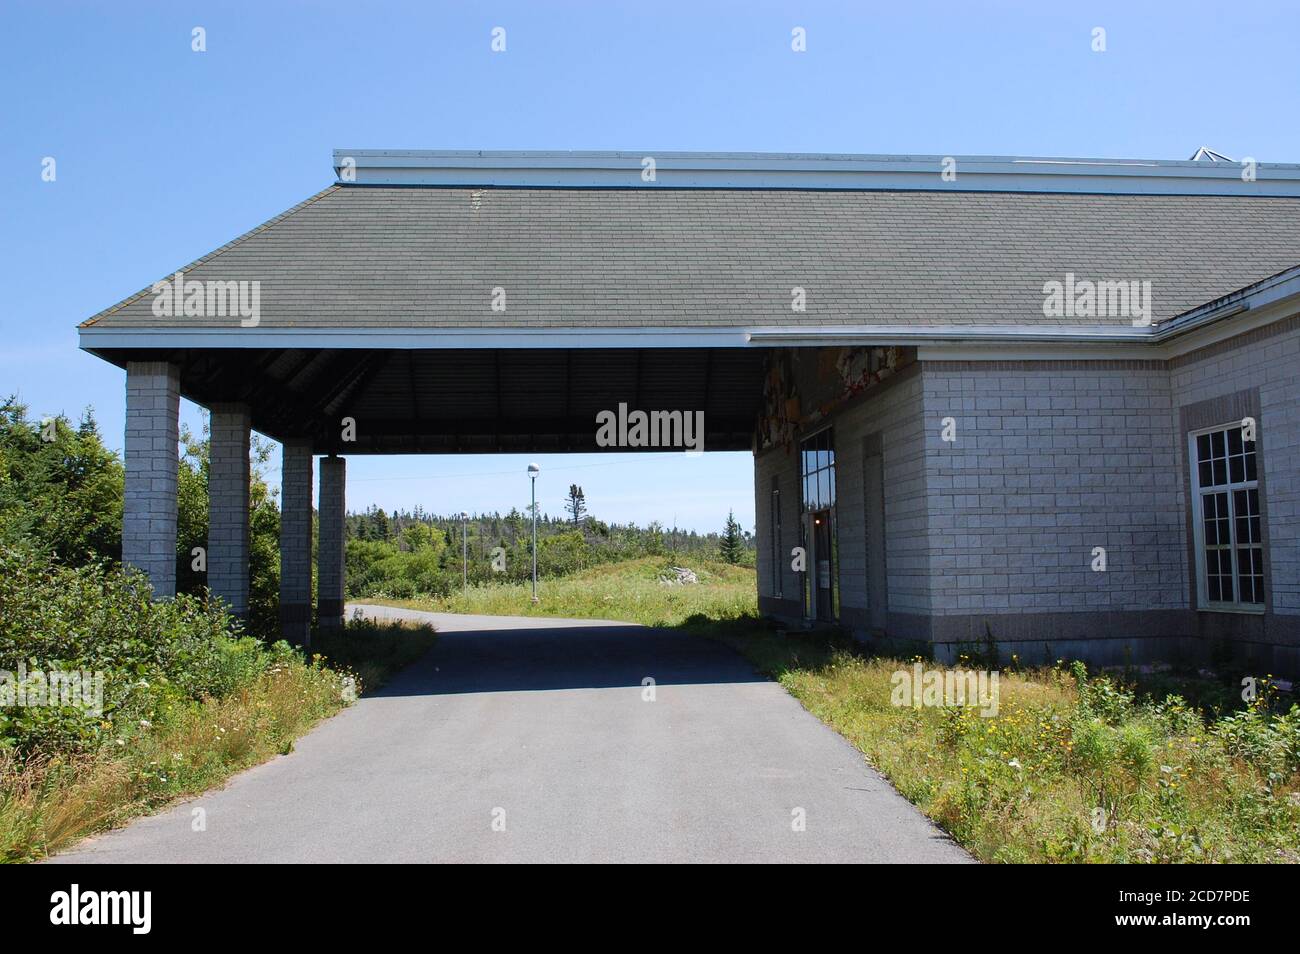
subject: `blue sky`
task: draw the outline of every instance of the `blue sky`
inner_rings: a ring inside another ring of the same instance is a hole
[[[0,392],[17,392],[37,416],[94,407],[109,445],[121,445],[123,373],[76,350],[75,324],[314,193],[332,181],[332,148],[482,148],[787,151],[1186,158],[1203,143],[1236,158],[1300,162],[1295,100],[1300,84],[1300,3],[811,3],[417,2],[102,3],[6,0],[0,11],[0,68],[6,91],[0,117],[0,302]],[[581,482],[597,517],[707,529],[720,527],[729,507],[752,529],[754,504],[748,454],[712,454],[686,461],[679,455],[540,456],[542,509],[557,513],[569,482]],[[352,458],[349,467],[348,505],[487,511],[526,504],[525,457]],[[492,54],[489,35],[496,25],[506,28],[507,52]],[[807,53],[792,53],[789,36],[796,25],[807,31]],[[206,29],[207,52],[191,51],[193,27]],[[57,181],[40,180],[45,156],[57,159]],[[1106,52],[1092,52],[1093,28],[1106,30]]]

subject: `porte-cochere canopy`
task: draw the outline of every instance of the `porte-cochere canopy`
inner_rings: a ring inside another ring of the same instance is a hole
[[[656,157],[655,181],[645,181],[642,154],[337,151],[338,183],[179,270],[187,288],[257,283],[257,322],[231,307],[159,308],[177,278],[172,274],[82,324],[82,346],[121,366],[135,357],[163,358],[180,366],[181,393],[200,403],[247,402],[256,428],[277,439],[310,438],[318,451],[331,450],[341,416],[359,421],[353,452],[591,450],[594,413],[624,400],[632,407],[703,410],[712,449],[748,449],[758,404],[762,347],[780,344],[965,342],[989,339],[1142,338],[1128,319],[1044,316],[1043,282],[1067,276],[1151,281],[1153,325],[1295,264],[1300,243],[1300,168],[1261,166],[1254,184],[1212,164],[958,159],[956,181],[944,180],[941,158],[665,154]]]
[[[1248,608],[1257,622],[1214,624],[1273,645],[1300,640],[1300,592],[1273,579],[1300,566],[1284,555],[1300,541],[1280,467],[1295,471],[1280,424],[1295,419],[1296,385],[1284,368],[1259,381],[1208,370],[1212,352],[1286,334],[1300,277],[1300,166],[1225,162],[816,155],[336,151],[334,185],[81,324],[80,346],[127,370],[125,559],[147,570],[164,596],[174,587],[176,405],[182,395],[213,410],[211,587],[240,609],[247,602],[247,436],[251,427],[285,443],[281,612],[296,639],[310,616],[313,455],[320,455],[318,611],[324,626],[342,615],[344,454],[596,450],[598,414],[617,408],[704,414],[704,449],[756,451],[762,606],[775,613],[835,619],[856,629],[952,644],[987,625],[1017,637],[1073,639],[1085,610],[1106,611],[1110,631],[1205,636],[1195,596],[1205,577],[1202,524],[1182,508],[1200,489],[1185,483],[1188,435],[1250,412],[1266,427],[1261,459],[1274,475],[1273,516],[1259,515],[1274,548],[1246,541],[1265,602]],[[832,527],[815,587],[781,569],[792,540],[810,541],[797,444],[826,427],[838,498],[815,512]],[[1073,547],[1081,534],[1143,542],[1130,577],[1075,578]],[[949,418],[969,443],[935,441],[928,425]],[[1245,359],[1262,369],[1283,350]]]

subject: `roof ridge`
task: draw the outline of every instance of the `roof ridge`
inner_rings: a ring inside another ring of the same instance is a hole
[[[334,183],[290,208],[269,219],[195,260],[174,270],[183,272],[205,264],[257,234],[283,221],[332,192],[338,191],[343,187],[338,183]],[[79,324],[78,328],[89,327],[101,319],[139,300],[152,292],[152,282],[140,291],[97,313]]]
[[[750,189],[790,188],[836,190],[901,188],[945,192],[986,191],[1204,195],[1300,195],[1300,163],[1258,163],[1254,158],[1235,163],[1215,152],[1216,161],[1048,157],[649,151],[406,150],[335,149],[332,162],[340,181],[360,185],[591,187]]]

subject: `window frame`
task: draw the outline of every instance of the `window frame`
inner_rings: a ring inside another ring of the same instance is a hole
[[[1202,436],[1223,432],[1226,452],[1229,431],[1242,429],[1240,420],[1190,430],[1187,434],[1187,440],[1193,533],[1195,587],[1198,611],[1258,615],[1266,613],[1271,592],[1267,569],[1267,549],[1265,545],[1265,519],[1262,480],[1262,463],[1258,442],[1258,431],[1254,443],[1255,479],[1233,481],[1230,462],[1225,457],[1226,483],[1202,487],[1200,476],[1200,458],[1196,440]],[[1222,493],[1226,497],[1229,541],[1227,549],[1231,563],[1231,578],[1234,601],[1211,600],[1208,595],[1204,501],[1207,496]],[[1239,600],[1241,589],[1237,531],[1236,492],[1255,490],[1259,504],[1260,539],[1256,542],[1247,542],[1244,547],[1259,550],[1263,602],[1246,602]]]
[[[834,429],[832,425],[827,425],[802,437],[799,446],[799,466],[800,514],[807,514],[824,510],[835,510],[837,499],[836,459],[834,444]],[[808,490],[810,478],[814,481],[817,488],[815,503],[811,502]],[[808,452],[814,455],[811,470],[806,465]],[[814,442],[825,443],[825,447],[814,445],[810,451],[805,446]],[[824,488],[826,496],[821,496]]]

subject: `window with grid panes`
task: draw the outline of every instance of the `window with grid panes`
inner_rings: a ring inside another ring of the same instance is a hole
[[[1262,527],[1255,441],[1245,439],[1240,423],[1195,432],[1191,437],[1193,495],[1199,603],[1212,608],[1262,608],[1264,603],[1264,581]]]

